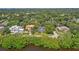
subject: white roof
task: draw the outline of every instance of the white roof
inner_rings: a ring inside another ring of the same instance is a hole
[[[10,26],[9,30],[14,33],[18,33],[19,31],[19,33],[24,31],[24,29],[20,26],[15,25],[11,27]]]
[[[69,28],[65,26],[60,26],[58,27],[57,28],[57,29],[62,30],[69,30]]]

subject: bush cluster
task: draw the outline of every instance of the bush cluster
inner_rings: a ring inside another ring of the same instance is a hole
[[[79,37],[74,37],[76,36],[73,37],[69,35],[71,34],[67,35],[69,34],[65,34],[64,36],[57,39],[49,38],[50,37],[43,35],[45,36],[39,37],[31,36],[20,34],[13,35],[11,34],[7,34],[9,35],[1,36],[0,37],[0,46],[7,49],[21,49],[25,47],[27,47],[27,45],[32,44],[36,46],[47,48],[57,49],[66,48],[79,48]]]

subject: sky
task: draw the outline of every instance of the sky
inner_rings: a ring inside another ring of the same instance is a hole
[[[0,8],[78,8],[79,6],[79,0],[0,0]]]

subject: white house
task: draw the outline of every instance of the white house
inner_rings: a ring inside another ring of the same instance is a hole
[[[79,18],[77,18],[76,21],[76,23],[79,23]]]
[[[16,33],[21,33],[25,30],[20,26],[15,25],[9,28],[9,30],[12,31],[10,32],[15,34]]]
[[[56,30],[61,31],[62,31],[66,32],[70,30],[68,27],[64,26],[58,26],[56,29]]]

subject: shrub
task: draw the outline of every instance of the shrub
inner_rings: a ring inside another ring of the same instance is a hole
[[[46,48],[50,48],[59,49],[60,47],[58,43],[60,41],[47,37],[48,36],[44,36],[39,38],[37,37],[33,37],[33,40],[32,38],[31,43],[37,46],[45,47]]]
[[[49,38],[46,34],[42,34],[42,37],[38,37],[26,35],[21,34],[11,35],[11,34],[4,36],[0,36],[0,42],[3,48],[7,48],[8,49],[9,48],[18,49],[22,49],[22,48],[27,46],[25,45],[31,44],[35,44],[33,45],[38,46],[46,48],[60,49],[63,48],[79,48],[79,37],[74,36],[73,38],[71,34],[72,33],[66,33],[64,34],[60,37],[57,39]]]
[[[74,35],[73,39],[72,37],[73,43],[72,48],[76,48],[79,49],[79,36],[77,32],[76,35]]]
[[[27,37],[23,37],[22,35],[16,35],[18,36],[12,35],[7,35],[7,37],[6,35],[2,41],[2,47],[7,48],[11,48],[20,49],[24,47],[28,44],[27,39]]]
[[[13,47],[17,49],[20,49],[26,46],[27,45],[27,41],[25,37],[18,36],[20,37],[16,37],[13,42]]]
[[[55,49],[59,49],[60,47],[58,43],[59,41],[55,39],[49,38],[45,38],[47,37],[43,38],[45,37],[42,38],[43,46],[43,47],[54,48]]]
[[[12,43],[14,38],[12,37],[14,36],[5,36],[7,37],[3,37],[2,42],[2,47],[5,48],[12,48]]]
[[[60,39],[59,44],[61,48],[72,48],[73,41],[72,38],[72,34],[70,33],[65,33],[61,36],[63,37],[58,38]]]
[[[79,38],[77,39],[73,39],[73,43],[72,48],[77,48],[78,50],[79,46]]]

